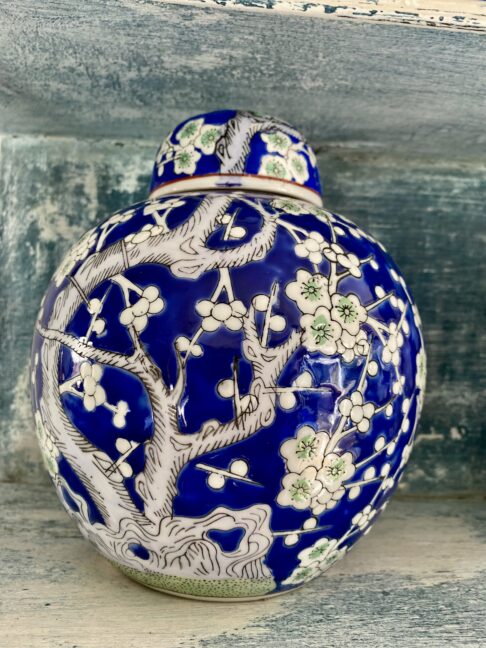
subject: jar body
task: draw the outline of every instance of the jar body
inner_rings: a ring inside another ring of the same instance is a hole
[[[167,196],[141,203],[118,213],[90,232],[71,250],[54,277],[41,309],[33,347],[34,407],[38,433],[46,463],[64,505],[99,551],[134,579],[157,589],[185,596],[220,598],[256,598],[291,590],[324,572],[369,530],[395,488],[410,453],[424,387],[425,359],[417,312],[401,275],[382,247],[348,220],[305,202],[273,195],[215,191]]]

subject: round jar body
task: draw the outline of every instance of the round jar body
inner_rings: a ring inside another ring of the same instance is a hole
[[[168,196],[150,200],[120,212],[86,234],[64,259],[49,288],[40,312],[33,348],[34,409],[40,445],[60,498],[85,535],[99,551],[131,577],[151,587],[184,596],[222,598],[256,598],[290,590],[318,576],[342,556],[369,530],[395,488],[409,455],[422,400],[425,374],[425,359],[417,312],[401,275],[381,245],[344,218],[302,201],[266,194],[216,191]]]

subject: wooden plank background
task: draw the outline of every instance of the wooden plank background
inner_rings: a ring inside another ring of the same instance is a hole
[[[219,5],[220,0],[188,4],[173,4],[155,0],[84,0],[81,4],[68,0],[40,3],[35,0],[0,0],[0,132],[41,134],[101,138],[142,138],[153,142],[185,116],[223,107],[252,108],[267,113],[280,112],[280,116],[300,126],[313,143],[345,144],[362,149],[444,159],[481,159],[485,149],[484,112],[486,101],[486,40],[482,34],[350,20],[334,20],[324,9],[336,3],[319,3],[321,14],[291,13],[255,8],[253,0],[236,0],[244,10],[233,11]],[[413,13],[414,5],[404,0],[395,9]],[[486,2],[474,2],[477,11],[486,14]],[[379,9],[382,0],[367,3],[369,11]],[[436,7],[451,6],[446,0],[435,0]],[[464,15],[471,2],[466,1],[457,16]],[[263,6],[279,6],[272,0],[264,0]],[[341,8],[354,3],[340,2]]]
[[[461,494],[484,489],[486,474],[486,445],[484,435],[486,337],[479,323],[484,321],[486,277],[484,199],[486,188],[486,165],[411,159],[359,152],[342,147],[319,147],[318,154],[327,206],[354,219],[384,243],[397,261],[409,283],[422,313],[429,361],[429,377],[425,409],[411,465],[402,486],[405,491]],[[96,141],[28,136],[4,136],[0,150],[0,207],[3,217],[0,288],[0,312],[3,334],[0,340],[0,353],[4,368],[0,375],[0,480],[39,482],[45,479],[34,438],[29,399],[29,348],[37,308],[52,271],[65,250],[83,231],[115,210],[145,197],[156,142]]]

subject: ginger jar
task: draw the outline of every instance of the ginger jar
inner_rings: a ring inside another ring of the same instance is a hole
[[[418,313],[400,271],[380,244],[347,219],[323,207],[315,155],[298,130],[279,120],[247,112],[224,110],[192,118],[174,128],[157,153],[148,200],[120,210],[86,233],[61,262],[42,302],[32,347],[33,401],[36,428],[45,463],[63,505],[95,548],[128,576],[152,588],[177,595],[227,600],[266,597],[292,590],[322,574],[368,532],[394,491],[409,457],[422,402],[425,376],[425,357]]]

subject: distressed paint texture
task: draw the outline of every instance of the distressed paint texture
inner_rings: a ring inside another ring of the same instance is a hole
[[[318,155],[327,206],[352,218],[382,241],[397,261],[414,294],[423,317],[429,361],[429,384],[416,450],[401,488],[405,490],[461,493],[485,489],[486,467],[483,406],[486,394],[484,367],[486,359],[486,337],[477,323],[485,319],[484,302],[480,297],[486,287],[485,226],[482,203],[486,187],[486,166],[455,163],[440,164],[322,147]],[[3,137],[0,153],[0,194],[3,230],[1,254],[0,303],[3,335],[0,342],[4,369],[0,377],[0,479],[37,482],[45,479],[36,446],[30,412],[28,362],[33,325],[41,295],[62,254],[85,229],[117,209],[145,197],[156,142],[99,142],[57,138]]]
[[[156,139],[190,113],[205,112],[228,106],[272,114],[278,106],[281,117],[297,125],[315,142],[353,143],[374,150],[453,158],[479,159],[484,151],[484,120],[486,60],[486,41],[480,34],[405,28],[399,25],[329,20],[317,16],[263,10],[229,11],[214,3],[194,6],[149,0],[86,0],[79,4],[64,0],[40,4],[32,0],[0,1],[0,131],[88,137]]]
[[[317,0],[310,2],[295,0],[182,0],[185,4],[223,7],[230,9],[273,10],[279,13],[301,13],[323,18],[393,23],[418,27],[430,27],[483,32],[486,31],[486,10],[481,0],[442,0],[357,0],[350,2],[331,0]],[[166,1],[180,4],[181,0],[166,0]]]
[[[287,596],[250,603],[214,603],[178,599],[145,589],[127,579],[91,548],[62,510],[52,487],[2,484],[1,491],[0,527],[3,531],[0,571],[2,641],[10,648],[68,648],[120,648],[251,648],[263,644],[270,648],[321,647],[344,648],[354,644],[368,648],[464,648],[484,646],[486,638],[486,545],[484,500],[394,500],[369,535],[342,562],[304,588]]]

